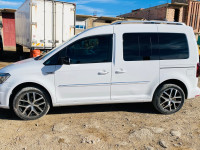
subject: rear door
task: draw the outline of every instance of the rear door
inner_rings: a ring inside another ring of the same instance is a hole
[[[156,87],[159,83],[159,55],[158,44],[157,25],[129,25],[117,26],[117,24],[114,28],[116,39],[116,46],[115,55],[112,74],[111,97],[112,101],[126,102],[130,101],[131,102],[136,101],[134,102],[141,101],[151,101],[152,94]]]

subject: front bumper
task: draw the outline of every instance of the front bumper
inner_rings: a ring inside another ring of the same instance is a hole
[[[0,108],[9,109],[9,96],[10,98],[9,94],[10,96],[9,92],[10,90],[9,83],[8,83],[4,82],[6,83],[0,84]]]

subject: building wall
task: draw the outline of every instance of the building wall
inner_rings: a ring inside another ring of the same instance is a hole
[[[141,18],[149,20],[164,20],[166,19],[167,5],[168,4],[163,4],[165,5],[159,5],[161,6],[152,7],[147,9],[143,9],[135,10],[134,12],[134,10],[130,13],[122,15],[119,16],[122,17],[130,17]]]
[[[3,25],[2,29],[0,26],[0,30],[3,42],[3,46],[6,47],[14,47],[16,46],[15,35],[15,21],[14,12],[4,12],[0,11],[0,21],[1,21]]]
[[[175,10],[178,9],[179,11],[179,17],[178,22],[182,22],[186,23],[187,11],[187,7],[185,7],[181,6],[183,7],[178,6],[180,7],[171,6],[170,7],[169,6],[167,10],[166,17],[167,21],[175,21],[174,17],[175,15]]]
[[[110,25],[110,23],[100,22],[93,22],[93,27],[101,26],[106,25]]]
[[[175,3],[188,3],[188,0],[173,0],[170,2]]]
[[[115,20],[115,17],[114,19],[112,18],[114,20],[109,20],[103,19],[100,17],[93,16],[91,17],[90,15],[90,17],[83,19],[84,18],[79,18],[77,17],[76,19],[78,23],[80,20],[85,22],[86,26],[86,29],[88,29],[99,26],[108,25],[109,25],[115,22],[120,21],[133,20],[137,20],[135,19],[123,19]],[[76,28],[76,34],[78,34],[84,31],[84,29],[82,29]],[[110,23],[107,23],[108,22]]]
[[[0,26],[0,35],[3,40],[3,30]],[[0,11],[0,22],[2,22],[2,13]]]
[[[152,20],[175,21],[175,10],[178,9],[179,11],[179,17],[178,21],[181,22],[186,22],[187,18],[187,7],[182,5],[173,5],[166,4],[162,5],[145,9],[141,9],[134,11],[133,9],[132,13],[125,14],[120,16],[121,17],[131,17],[142,18],[148,20]]]
[[[187,25],[191,26],[192,28],[193,26],[194,31],[196,34],[200,34],[200,1],[190,1],[189,3],[188,12]]]
[[[6,12],[2,12],[2,16],[3,28],[3,43],[4,47],[14,47],[16,46],[16,42],[15,27],[15,14],[13,13]]]
[[[75,33],[76,35],[84,31],[84,29],[75,29]]]
[[[169,21],[174,21],[174,16],[175,12],[174,8],[168,8],[167,11],[166,16],[166,20]]]

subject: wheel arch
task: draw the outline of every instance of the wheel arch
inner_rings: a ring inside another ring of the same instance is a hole
[[[44,90],[48,95],[50,98],[50,106],[52,107],[53,106],[52,101],[52,97],[48,90],[43,86],[37,83],[31,82],[24,82],[26,83],[22,83],[16,86],[12,91],[12,93],[9,98],[9,107],[12,108],[12,103],[16,94],[17,94],[17,91],[18,93],[20,89],[27,87],[37,87]]]
[[[188,97],[188,90],[186,86],[182,81],[175,79],[170,79],[165,81],[164,81],[160,84],[159,85],[154,92],[153,96],[153,98],[155,94],[158,89],[162,86],[166,84],[174,84],[180,87],[183,91],[185,95],[186,100]]]

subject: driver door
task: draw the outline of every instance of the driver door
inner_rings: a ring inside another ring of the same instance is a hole
[[[87,38],[83,38],[71,44],[65,48],[60,52],[60,57],[69,59],[71,64],[61,65],[56,65],[55,78],[56,93],[57,99],[57,103],[64,104],[87,104],[96,103],[104,101],[109,101],[110,99],[111,64],[112,62],[112,42],[113,34],[108,34],[110,35],[91,36]]]

